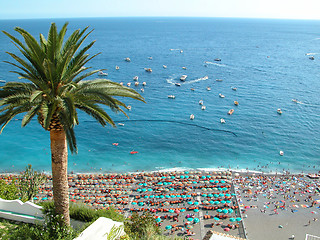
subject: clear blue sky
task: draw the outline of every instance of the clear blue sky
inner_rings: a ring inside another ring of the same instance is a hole
[[[202,17],[230,17],[253,18],[274,18],[297,19],[320,19],[320,0],[0,0],[1,5],[0,10],[0,19],[15,19],[38,18],[62,18],[85,17],[117,17],[140,16],[179,16]]]

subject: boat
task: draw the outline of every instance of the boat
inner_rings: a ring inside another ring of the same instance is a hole
[[[313,174],[311,173],[306,175],[311,179],[319,179],[319,175],[317,174]],[[320,192],[320,191],[319,190],[319,192]]]
[[[182,67],[183,71],[184,70],[188,69],[186,67]]]
[[[131,109],[131,106],[129,105],[128,104],[127,108],[130,112]]]
[[[237,107],[239,105],[238,101],[234,101],[234,103]]]
[[[127,82],[127,86],[130,87],[131,85],[130,81],[128,84]]]
[[[224,80],[222,79],[216,79],[217,82],[222,82]]]
[[[283,156],[285,154],[283,153],[285,152],[281,151],[279,152],[280,156]]]
[[[143,88],[139,89],[142,91],[140,92],[144,92],[144,89]]]
[[[191,91],[195,91],[195,89],[193,88],[191,88]]]
[[[173,95],[168,95],[168,98],[175,99],[175,96]]]
[[[120,144],[118,143],[112,143],[112,145],[117,146]]]
[[[203,100],[200,100],[199,103],[199,105],[203,105]]]
[[[227,122],[222,118],[221,117],[220,122],[223,124]]]
[[[185,81],[187,77],[187,75],[182,75],[180,78],[181,81]]]
[[[232,115],[234,113],[234,109],[231,109],[228,111],[228,115]]]
[[[237,91],[237,88],[236,87],[232,87],[233,92],[234,91]]]
[[[192,113],[190,116],[190,120],[194,120],[195,117]]]
[[[180,50],[180,53],[183,53],[183,50]]]
[[[7,81],[4,80],[0,80],[0,83],[5,83]]]
[[[166,69],[168,67],[165,65],[163,65],[163,68]]]
[[[143,82],[142,85],[145,86],[146,86],[146,82]]]
[[[120,85],[123,86],[123,82],[120,82]]]
[[[134,82],[135,81],[138,81],[139,77],[137,76],[133,77]]]
[[[136,154],[139,152],[137,151],[131,151],[130,154],[133,154],[131,155]]]
[[[292,99],[292,102],[298,103],[298,100],[296,99]]]
[[[206,91],[211,91],[211,87],[208,86],[206,89],[208,90]]]
[[[314,60],[315,59],[314,56],[310,56],[309,58],[310,60]]]
[[[125,59],[126,62],[130,62],[132,60],[128,57],[126,58]]]
[[[152,69],[150,68],[145,68],[143,69],[147,72],[152,72]]]
[[[207,80],[208,78],[208,76],[206,76],[202,78],[204,79],[202,80]]]
[[[280,108],[278,110],[277,108],[277,113],[280,114],[282,114],[282,112]]]
[[[119,126],[124,126],[126,124],[122,123],[118,123]]]
[[[207,107],[203,105],[201,108],[201,110],[205,110],[206,108]]]
[[[150,60],[154,59],[152,57],[148,57],[149,61]]]
[[[115,69],[118,70],[120,69],[119,66],[116,66]]]
[[[219,97],[221,98],[225,98],[225,96],[223,94],[219,93]]]
[[[179,83],[175,83],[175,85],[180,87],[182,85]]]
[[[104,71],[99,71],[98,74],[100,76],[108,76],[108,73],[102,72]]]
[[[139,84],[139,82],[135,82],[135,84],[133,85],[138,86]]]
[[[219,58],[215,58],[214,61],[221,61],[221,59]]]

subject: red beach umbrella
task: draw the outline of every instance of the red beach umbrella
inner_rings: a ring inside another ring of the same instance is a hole
[[[230,228],[226,227],[225,229],[224,227],[224,231],[228,232],[229,230],[230,232]]]

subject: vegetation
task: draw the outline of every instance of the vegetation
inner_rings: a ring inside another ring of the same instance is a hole
[[[10,183],[12,184],[7,183],[3,180],[0,180],[0,198],[7,200],[12,200],[19,199],[20,195],[20,194],[18,187],[14,184],[16,183]]]
[[[0,88],[0,134],[4,127],[17,115],[26,113],[22,120],[22,127],[26,126],[35,116],[44,129],[50,132],[53,191],[56,212],[63,215],[64,224],[70,225],[67,172],[68,158],[68,146],[72,153],[77,152],[76,138],[73,127],[79,123],[77,109],[91,116],[103,126],[108,124],[115,126],[113,120],[101,106],[109,107],[112,111],[125,113],[121,107],[126,108],[126,104],[113,97],[129,97],[137,100],[144,101],[142,96],[132,89],[111,81],[102,79],[83,81],[100,70],[89,71],[91,67],[86,67],[89,61],[99,54],[89,57],[88,51],[93,45],[95,40],[80,50],[81,46],[92,31],[87,33],[88,26],[82,31],[76,30],[65,40],[65,36],[67,29],[67,22],[58,33],[55,23],[51,23],[47,39],[40,33],[39,43],[29,32],[16,26],[15,31],[22,36],[23,43],[17,38],[7,32],[3,31],[12,41],[23,56],[22,58],[13,53],[6,52],[13,58],[14,62],[6,62],[19,70],[11,72],[17,73],[22,81],[18,82],[8,82]]]

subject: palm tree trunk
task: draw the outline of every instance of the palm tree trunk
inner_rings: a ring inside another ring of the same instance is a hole
[[[51,148],[52,166],[53,193],[55,209],[58,214],[62,214],[64,218],[65,225],[70,225],[69,209],[68,180],[67,176],[68,154],[68,150],[67,146],[66,135],[63,130],[51,130],[50,133]]]

